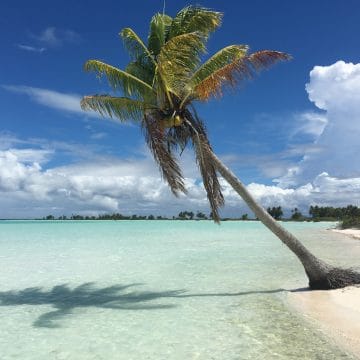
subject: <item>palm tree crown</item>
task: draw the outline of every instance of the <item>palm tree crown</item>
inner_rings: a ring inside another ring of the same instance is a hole
[[[94,71],[100,76],[105,75],[113,91],[120,92],[122,96],[102,95],[85,96],[80,103],[84,110],[94,110],[104,116],[114,117],[122,121],[132,120],[141,124],[147,143],[162,174],[175,195],[186,191],[184,179],[175,154],[183,151],[188,144],[192,144],[210,205],[214,220],[219,221],[218,208],[223,205],[224,201],[214,165],[210,158],[211,147],[204,124],[199,118],[193,105],[193,101],[206,101],[214,97],[221,97],[225,86],[235,87],[240,81],[251,78],[258,71],[280,60],[289,60],[289,55],[277,51],[263,50],[249,54],[248,45],[231,45],[222,49],[202,63],[201,58],[206,51],[206,43],[210,34],[220,26],[224,14],[197,6],[188,6],[180,11],[174,18],[164,14],[155,14],[151,20],[147,44],[130,28],[123,29],[120,33],[131,59],[124,71],[98,60],[88,60],[85,65],[85,71]]]

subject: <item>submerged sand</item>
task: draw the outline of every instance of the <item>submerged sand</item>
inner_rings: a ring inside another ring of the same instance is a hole
[[[325,335],[334,340],[338,346],[360,358],[360,287],[347,287],[349,288],[327,291],[303,291],[291,292],[289,295],[290,304],[294,306],[299,311],[309,320],[316,323]]]

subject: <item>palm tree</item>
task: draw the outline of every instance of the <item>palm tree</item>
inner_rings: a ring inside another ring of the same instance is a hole
[[[186,193],[182,172],[177,161],[176,152],[182,152],[189,144],[193,148],[215,222],[219,222],[219,209],[224,203],[217,172],[229,183],[248,205],[257,217],[295,253],[304,266],[311,288],[338,288],[360,281],[360,274],[350,270],[344,270],[333,267],[316,258],[292,235],[278,224],[254,199],[243,184],[220,160],[214,153],[209,142],[205,126],[198,116],[194,106],[194,101],[206,101],[215,97],[221,97],[226,87],[234,87],[240,82],[253,77],[257,72],[281,60],[288,60],[290,56],[282,52],[266,50],[250,53],[247,45],[231,45],[222,49],[201,64],[201,55],[205,54],[207,38],[221,25],[222,13],[195,6],[190,6],[183,9],[173,18],[165,14],[155,14],[151,20],[147,44],[130,28],[123,29],[120,33],[131,59],[124,71],[98,60],[90,60],[85,63],[85,70],[94,72],[99,76],[105,75],[114,93],[120,92],[122,96],[116,96],[112,94],[85,96],[81,102],[82,109],[96,111],[104,116],[114,117],[121,121],[134,121],[140,125],[144,133],[146,141],[163,176],[176,196],[181,192]]]

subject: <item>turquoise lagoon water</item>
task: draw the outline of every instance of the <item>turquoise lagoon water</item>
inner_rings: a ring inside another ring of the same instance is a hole
[[[37,221],[0,221],[0,359],[205,359],[351,359],[350,355],[335,347],[315,328],[290,309],[286,302],[287,290],[306,286],[306,279],[298,261],[281,243],[258,222],[225,222],[218,226],[208,221],[93,221],[63,221],[59,222]],[[286,223],[285,226],[298,235],[315,253],[336,264],[357,266],[360,253],[360,243],[326,230],[332,224],[320,223]]]

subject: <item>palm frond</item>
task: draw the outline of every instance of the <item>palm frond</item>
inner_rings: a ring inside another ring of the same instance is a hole
[[[251,79],[255,74],[279,61],[291,59],[289,55],[281,52],[265,50],[254,53],[249,56],[245,56],[237,58],[235,60],[213,72],[194,87],[195,97],[201,100],[207,100],[211,97],[221,97],[223,93],[223,88],[227,86],[236,87],[241,82],[247,79]]]
[[[150,23],[150,27],[148,39],[148,48],[151,53],[155,57],[160,53],[161,47],[165,44],[170,28],[172,22],[172,18],[167,15],[158,13],[153,16]]]
[[[118,118],[122,122],[131,120],[140,122],[146,109],[148,109],[152,106],[143,102],[123,97],[113,97],[109,95],[93,95],[91,96],[85,96],[81,101],[81,108],[86,111],[91,110],[98,112],[102,116],[108,116],[112,118]]]
[[[212,213],[213,220],[218,223],[220,222],[219,207],[224,206],[224,199],[222,194],[220,185],[217,177],[216,170],[213,165],[209,156],[209,151],[210,151],[208,142],[206,138],[202,135],[198,136],[194,135],[192,139],[197,161],[203,181],[204,188],[205,188]]]
[[[156,99],[158,106],[160,110],[165,110],[171,107],[171,95],[168,90],[165,83],[163,81],[160,72],[159,74],[159,69],[157,66],[155,73],[154,80],[154,84],[153,86],[156,92]]]
[[[121,70],[115,67],[105,63],[98,60],[88,60],[84,66],[85,71],[91,71],[96,72],[99,77],[105,75],[108,81],[110,86],[115,90],[120,90],[127,96],[135,96],[142,99],[149,101],[156,96],[151,86],[142,80],[131,74]]]
[[[143,129],[145,133],[145,139],[152,153],[155,160],[159,166],[160,172],[169,185],[171,190],[175,196],[178,196],[180,192],[186,193],[183,176],[180,168],[176,160],[171,153],[167,146],[167,142],[164,131],[159,126],[156,115],[145,114],[143,121]]]
[[[251,54],[247,59],[255,71],[260,71],[267,68],[272,65],[280,61],[290,60],[291,56],[288,54],[281,52],[270,50],[262,50]]]
[[[183,152],[192,136],[191,128],[190,130],[189,127],[185,126],[173,126],[167,130],[166,138],[167,138],[168,145],[172,150],[177,151]]]
[[[125,72],[130,74],[141,80],[151,86],[154,82],[155,71],[155,67],[153,63],[147,61],[141,58],[138,59],[129,63],[125,69]]]
[[[223,14],[219,12],[214,11],[198,6],[188,6],[181,10],[175,17],[172,22],[169,34],[169,39],[187,33],[195,32],[196,31],[202,33],[206,37],[220,26]]]
[[[192,100],[198,94],[202,94],[202,88],[197,86],[205,80],[209,79],[219,70],[232,63],[237,61],[246,55],[249,46],[243,45],[231,45],[222,49],[215,54],[211,57],[203,64],[196,70],[189,81],[189,92],[184,98],[182,102],[181,107],[186,103]]]
[[[140,38],[135,32],[135,31],[130,28],[124,28],[119,34],[122,38],[125,46],[133,60],[137,60],[139,57],[148,58],[148,60],[154,62],[154,60],[151,54],[146,46]]]
[[[205,50],[202,34],[195,32],[177,36],[168,41],[162,48],[158,57],[158,71],[159,71],[163,82],[167,89],[178,96],[185,91],[184,86],[188,84],[188,80],[190,75],[197,67],[200,61],[200,54],[204,52]]]
[[[197,163],[203,180],[203,184],[206,191],[208,200],[210,205],[214,221],[220,223],[219,208],[224,205],[224,199],[219,181],[217,176],[216,169],[213,164],[210,154],[212,150],[209,140],[208,140],[205,128],[203,124],[200,120],[193,117],[189,111],[187,111],[186,119],[192,130],[192,134],[191,138]]]
[[[221,97],[223,93],[223,87],[226,86],[235,87],[239,80],[239,78],[244,79],[250,78],[252,74],[247,67],[244,62],[236,60],[216,70],[209,75],[200,82],[194,87],[194,97],[198,98],[198,99],[203,101],[207,100],[211,97]]]
[[[222,49],[215,54],[202,65],[196,71],[193,75],[190,81],[196,86],[202,81],[216,71],[233,62],[236,61],[245,56],[248,50],[248,46],[244,45],[231,45]]]

